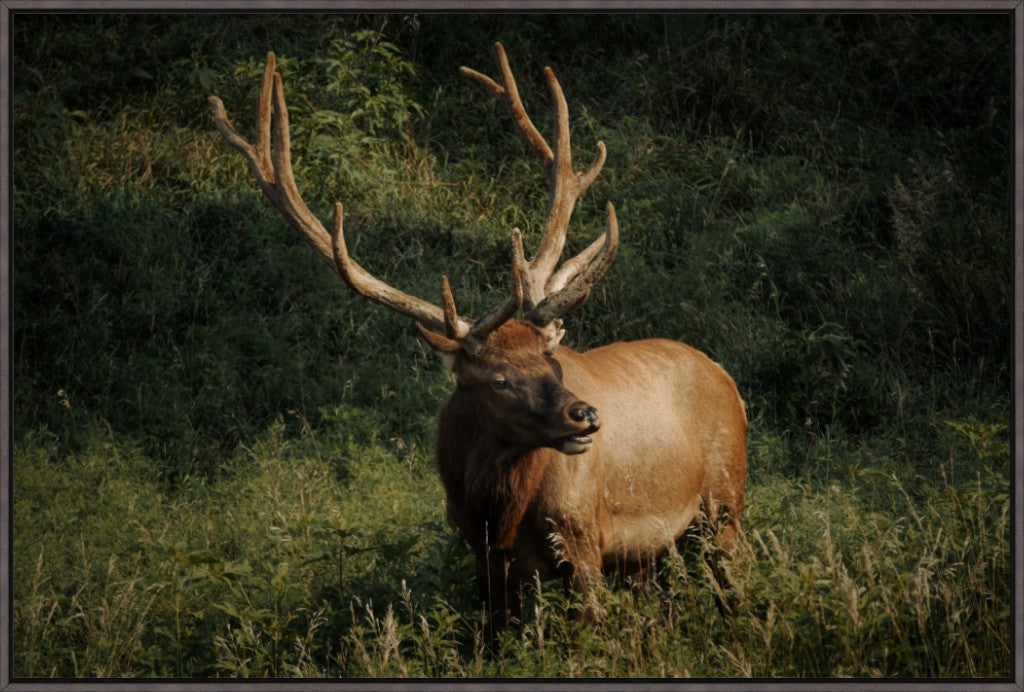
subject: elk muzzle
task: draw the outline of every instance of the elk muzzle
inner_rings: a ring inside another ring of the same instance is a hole
[[[590,435],[600,429],[600,422],[596,408],[581,401],[577,401],[566,407],[565,412],[566,418],[574,424],[583,427],[580,431],[561,438],[557,441],[556,448],[563,453],[572,455],[587,452],[593,441]]]

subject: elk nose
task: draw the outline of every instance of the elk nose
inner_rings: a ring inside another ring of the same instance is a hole
[[[569,411],[569,417],[576,422],[586,422],[592,425],[596,425],[598,420],[597,411],[594,407],[583,404],[572,407]]]

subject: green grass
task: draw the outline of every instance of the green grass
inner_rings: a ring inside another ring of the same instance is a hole
[[[1009,229],[1010,21],[1002,16],[593,16],[245,17],[17,15],[13,22],[14,96],[13,369],[14,377],[14,677],[1005,677],[1010,673]],[[439,274],[449,274],[462,312],[476,315],[503,295],[513,226],[534,244],[546,210],[546,188],[537,163],[500,108],[456,74],[462,63],[493,74],[490,42],[506,44],[529,111],[545,131],[551,114],[540,67],[553,64],[569,98],[577,159],[586,162],[599,138],[610,149],[606,169],[576,210],[567,251],[580,250],[602,227],[605,200],[616,203],[623,243],[613,269],[567,326],[574,348],[652,336],[676,338],[705,350],[735,377],[750,414],[748,498],[743,537],[729,567],[739,596],[732,632],[719,619],[697,539],[666,557],[658,579],[637,592],[611,582],[599,592],[600,622],[583,630],[569,620],[572,598],[550,584],[529,596],[525,627],[506,633],[499,654],[487,657],[471,555],[447,521],[432,457],[436,416],[452,382],[407,322],[350,294],[264,202],[240,159],[213,131],[205,96],[218,93],[241,131],[250,131],[263,54],[276,50],[292,110],[296,171],[311,207],[325,217],[335,199],[344,200],[350,251],[374,274],[434,301]]]

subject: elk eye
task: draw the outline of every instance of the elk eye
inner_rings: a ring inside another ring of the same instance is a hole
[[[503,377],[498,377],[492,382],[492,386],[497,390],[505,390],[509,388],[509,384],[508,380]]]

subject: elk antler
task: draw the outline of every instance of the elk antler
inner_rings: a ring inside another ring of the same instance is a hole
[[[472,353],[476,352],[489,334],[513,315],[520,307],[524,298],[521,269],[525,262],[520,254],[521,245],[515,247],[512,267],[513,291],[510,297],[475,321],[459,317],[456,312],[454,300],[446,277],[442,277],[442,308],[400,291],[374,277],[348,255],[343,232],[343,209],[341,203],[335,203],[332,234],[328,232],[306,205],[296,184],[292,170],[288,113],[280,74],[275,71],[276,57],[271,51],[267,56],[257,109],[257,140],[251,144],[236,132],[228,118],[222,101],[216,96],[209,97],[216,126],[226,141],[244,155],[266,197],[289,223],[298,230],[314,249],[357,293],[409,317],[435,331],[440,330]]]
[[[460,71],[492,93],[507,106],[516,125],[539,155],[548,175],[551,196],[546,224],[536,255],[530,262],[521,259],[520,270],[524,287],[524,318],[549,330],[557,342],[563,333],[560,317],[581,305],[586,299],[595,284],[609,270],[618,246],[618,228],[613,204],[607,203],[607,230],[582,252],[565,262],[555,272],[555,266],[563,250],[572,211],[579,196],[588,189],[605,163],[606,151],[604,142],[597,142],[597,156],[586,173],[576,174],[572,169],[568,108],[561,86],[550,67],[545,67],[549,88],[556,107],[554,148],[550,147],[528,116],[523,106],[503,46],[496,42],[495,47],[502,83],[467,67],[461,67]],[[521,231],[514,229],[513,234],[516,256],[523,258]]]

